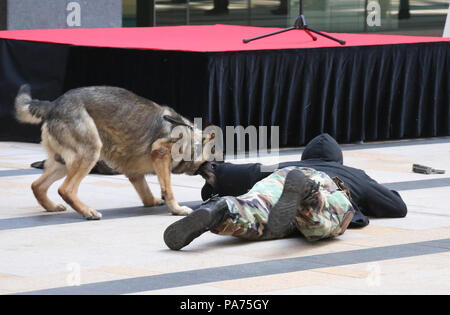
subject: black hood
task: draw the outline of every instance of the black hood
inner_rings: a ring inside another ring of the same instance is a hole
[[[302,161],[314,159],[319,159],[323,161],[331,162],[335,162],[343,164],[343,157],[342,152],[336,140],[326,133],[325,133],[316,137],[310,141],[304,150],[302,156]]]

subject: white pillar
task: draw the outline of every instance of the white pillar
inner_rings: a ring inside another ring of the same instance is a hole
[[[91,28],[118,27],[122,27],[122,0],[23,0],[0,0],[0,29],[4,28],[12,30],[38,29],[67,28]]]
[[[450,37],[450,6],[449,4],[449,9],[446,22],[445,26],[444,31],[443,37]]]

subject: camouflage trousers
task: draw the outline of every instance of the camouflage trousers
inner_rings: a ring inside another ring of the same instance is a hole
[[[231,217],[210,231],[222,235],[229,235],[251,240],[266,240],[286,237],[297,229],[310,241],[334,237],[345,233],[346,226],[341,227],[346,213],[354,211],[348,196],[327,174],[309,168],[297,167],[288,167],[276,171],[253,186],[249,192],[239,197],[223,197],[227,202]],[[301,171],[308,177],[320,185],[318,197],[320,201],[315,208],[298,208],[291,230],[279,235],[274,234],[267,229],[268,217],[272,207],[280,200],[287,174],[294,169]]]

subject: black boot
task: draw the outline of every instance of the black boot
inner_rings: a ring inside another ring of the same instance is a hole
[[[297,211],[301,206],[316,206],[313,204],[318,202],[318,198],[315,198],[319,191],[319,184],[308,178],[300,170],[293,170],[288,173],[286,178],[282,194],[279,200],[270,211],[268,221],[268,229],[275,234],[281,234],[290,230],[292,222],[294,222]]]
[[[214,9],[204,11],[204,14],[207,15],[211,16],[214,15],[228,15],[229,13],[229,9],[227,8],[212,8]]]
[[[228,14],[229,12],[228,8],[229,2],[228,0],[214,0],[214,8],[210,10],[205,11],[205,15],[219,15]]]
[[[174,223],[167,228],[164,233],[164,241],[169,248],[173,250],[179,250],[192,242],[196,238],[225,221],[230,215],[227,203],[224,199],[220,199],[216,197],[205,202],[200,208],[184,218]]]

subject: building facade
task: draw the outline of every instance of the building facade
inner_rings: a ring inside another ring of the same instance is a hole
[[[442,36],[449,7],[449,0],[304,0],[304,11],[308,22],[311,26],[325,31],[334,32],[385,33],[415,35]],[[281,27],[291,26],[299,12],[299,0],[154,0],[144,0],[152,3],[152,25],[161,26],[175,25],[230,24],[256,26]],[[124,26],[136,26],[136,11],[141,0],[124,0]]]
[[[291,26],[299,12],[299,0],[38,0],[0,0],[0,29],[73,28],[118,27],[192,25],[217,24],[228,24],[254,26],[281,27]],[[309,25],[314,28],[330,32],[379,33],[432,36],[442,36],[449,9],[449,0],[303,0],[304,11]]]

